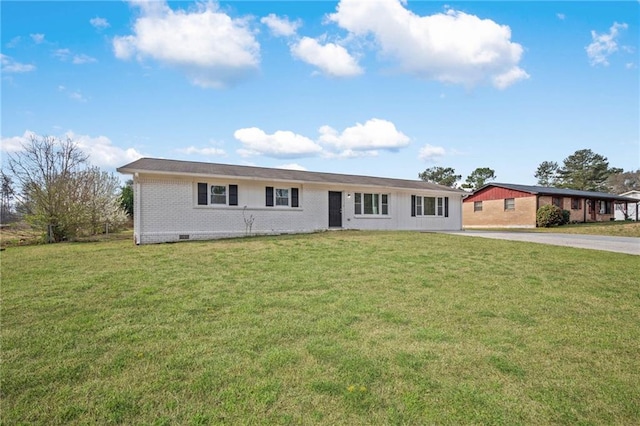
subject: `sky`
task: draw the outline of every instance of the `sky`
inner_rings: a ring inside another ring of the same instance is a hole
[[[411,179],[429,167],[452,167],[464,179],[477,167],[494,169],[497,182],[536,184],[535,170],[542,161],[562,161],[579,149],[589,149],[608,158],[610,166],[630,171],[640,167],[639,2],[470,1],[456,2],[381,0],[168,2],[160,1],[1,1],[1,149],[3,169],[8,155],[18,153],[33,135],[72,139],[90,158],[90,163],[110,172],[140,157],[148,157]]]

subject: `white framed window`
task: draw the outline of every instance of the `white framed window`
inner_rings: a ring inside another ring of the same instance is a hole
[[[483,208],[483,202],[481,201],[475,201],[474,204],[474,212],[482,212]]]
[[[411,195],[412,205],[411,216],[425,216],[448,217],[448,197],[426,197]]]
[[[505,199],[504,200],[504,210],[507,211],[515,210],[515,199],[513,198],[507,198]]]
[[[388,194],[368,193],[354,193],[354,214],[359,215],[389,215],[389,198]]]
[[[436,216],[436,197],[424,197],[424,215],[427,216]]]
[[[238,185],[232,184],[226,185],[222,185],[215,183],[199,182],[196,184],[197,200],[197,205],[202,206],[210,205],[213,206],[222,206],[226,205],[233,206],[238,206]]]
[[[265,187],[265,206],[270,207],[289,207],[296,208],[300,206],[300,201],[299,196],[300,192],[299,188],[285,188]]]
[[[289,206],[289,189],[277,188],[275,188],[275,205],[278,206]]]
[[[211,185],[211,191],[210,204],[227,205],[227,187],[220,185]]]
[[[354,196],[354,214],[358,215],[362,214],[362,193],[355,193]]]

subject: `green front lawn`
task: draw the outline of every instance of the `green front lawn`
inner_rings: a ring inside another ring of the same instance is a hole
[[[329,232],[320,234],[139,246],[127,241],[11,247],[1,253],[1,423],[7,424],[468,424],[634,424],[640,417],[640,288],[637,284],[638,256],[442,234],[401,232]]]
[[[613,236],[640,237],[640,223],[636,222],[611,221],[609,222],[600,222],[586,223],[570,224],[557,227],[545,228],[536,228],[536,232],[554,232],[574,234],[604,235]]]
[[[571,224],[545,228],[468,228],[472,230],[499,231],[514,232],[531,232],[554,233],[597,235],[613,236],[632,237],[640,238],[640,223],[636,222],[611,221],[609,222],[598,222]]]

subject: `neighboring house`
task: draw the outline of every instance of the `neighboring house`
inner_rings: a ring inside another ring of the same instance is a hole
[[[463,206],[463,224],[464,228],[497,227],[536,227],[536,212],[542,205],[552,204],[570,212],[570,222],[593,222],[614,220],[615,205],[629,206],[638,201],[633,198],[606,193],[546,187],[496,183],[492,182],[483,186],[464,199]]]
[[[637,221],[640,204],[640,191],[636,190],[632,190],[619,195],[623,196],[636,199],[636,203],[622,204],[617,204],[615,210],[615,220],[628,220],[628,219]]]
[[[142,158],[117,169],[120,173],[133,175],[134,203],[134,237],[136,244],[167,242],[183,240],[199,240],[262,234],[302,233],[333,229],[388,230],[460,230],[462,226],[462,199],[467,193],[456,189],[421,181],[230,165],[146,158]]]

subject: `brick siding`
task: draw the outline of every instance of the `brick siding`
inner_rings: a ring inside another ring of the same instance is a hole
[[[134,179],[135,214],[134,223],[135,242],[141,244],[180,241],[181,239],[200,240],[243,236],[247,234],[243,211],[246,218],[254,216],[251,235],[313,232],[328,229],[328,191],[342,191],[342,229],[380,230],[460,230],[462,225],[462,207],[461,197],[454,193],[434,193],[423,191],[376,188],[356,188],[344,185],[339,185],[233,180],[188,179],[147,176],[139,176]],[[238,206],[197,206],[197,182],[221,185],[238,184]],[[427,196],[449,196],[449,217],[411,217],[411,194]],[[354,214],[354,192],[383,193],[389,194],[389,215],[367,216]],[[299,188],[299,207],[265,207],[265,189],[266,185],[281,188]]]

